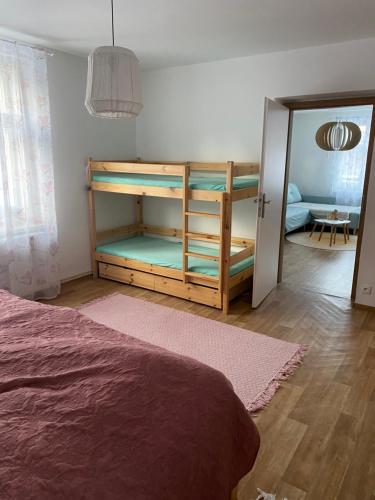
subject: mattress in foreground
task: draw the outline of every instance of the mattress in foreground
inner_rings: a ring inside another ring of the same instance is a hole
[[[189,500],[196,499],[228,500],[232,489],[243,475],[252,467],[259,447],[259,438],[256,428],[224,375],[208,366],[143,342],[133,337],[98,324],[72,309],[49,306],[17,298],[4,291],[0,291],[0,498],[16,500],[88,499],[93,500]]]
[[[136,236],[130,238],[110,243],[97,246],[96,251],[102,253],[114,256],[122,257],[146,263],[179,270],[182,270],[182,243],[154,237],[144,236]],[[188,271],[200,273],[210,276],[218,276],[219,267],[217,262],[194,257],[189,257],[188,262]],[[230,275],[232,276],[254,265],[254,256],[252,256],[230,267]],[[199,245],[193,245],[189,244],[189,251],[196,253],[202,253],[206,255],[218,256],[218,248],[206,247]]]
[[[98,182],[121,184],[150,186],[157,187],[183,188],[182,176],[151,175],[139,174],[113,173],[99,173],[95,172],[92,177],[93,181]],[[189,188],[199,190],[222,191],[226,191],[226,180],[225,176],[190,176],[189,181]],[[233,178],[233,190],[251,187],[257,187],[259,180],[259,173],[246,176],[236,177]]]

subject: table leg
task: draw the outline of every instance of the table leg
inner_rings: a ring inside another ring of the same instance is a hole
[[[316,228],[317,224],[318,223],[314,223],[312,230],[309,236],[311,238]]]
[[[334,226],[334,241],[333,239],[334,246],[336,243],[336,238],[337,230],[337,226]]]
[[[331,225],[330,241],[330,247],[332,246],[332,242],[333,236],[334,225]]]
[[[344,242],[346,245],[347,241],[347,234],[346,230],[347,232],[346,224],[343,225],[344,238]]]
[[[348,242],[350,239],[350,232],[348,224],[346,224],[347,238]]]
[[[321,241],[322,236],[325,226],[324,222],[322,225],[322,227],[320,232],[319,241]]]

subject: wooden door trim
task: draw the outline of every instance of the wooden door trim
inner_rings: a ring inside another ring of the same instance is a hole
[[[371,125],[370,130],[368,149],[365,173],[363,189],[360,218],[359,223],[357,244],[353,277],[351,299],[354,303],[356,297],[358,276],[359,268],[360,256],[362,248],[363,233],[364,229],[368,194],[369,183],[370,179],[374,148],[375,132],[375,104],[372,111]]]
[[[288,101],[288,100],[279,99],[279,102],[288,108],[292,110],[304,110],[324,108],[345,107],[355,106],[370,105],[375,105],[375,96],[364,96],[360,97],[343,97],[331,98],[315,100],[302,100],[304,101],[292,100]]]
[[[368,192],[374,148],[375,134],[375,96],[354,96],[350,97],[342,97],[312,100],[307,99],[303,101],[282,99],[276,99],[282,104],[290,110],[292,115],[294,110],[306,110],[322,108],[369,105],[373,106],[370,130],[368,149],[362,197],[361,210],[359,223],[358,236],[353,276],[351,296],[351,301],[354,303],[357,290],[357,285],[359,268],[360,256],[362,248],[363,230],[364,230]],[[287,157],[285,175],[283,208],[282,215],[282,232],[284,228],[287,204],[287,200],[285,194],[289,180],[290,152],[292,137],[292,130],[290,129],[288,133],[288,138]],[[284,245],[284,236],[282,233],[280,241],[279,268],[278,273],[278,282],[281,282],[282,276]]]
[[[287,144],[287,149],[285,169],[284,180],[284,188],[282,208],[281,218],[280,235],[280,247],[279,254],[278,273],[277,282],[279,283],[282,281],[283,269],[284,249],[285,239],[285,226],[287,205],[288,187],[290,164],[290,153],[292,137],[293,117],[293,110],[290,110],[289,113],[288,133]]]

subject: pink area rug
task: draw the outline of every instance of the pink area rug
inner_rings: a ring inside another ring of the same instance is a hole
[[[159,346],[179,354],[193,358],[222,372],[231,382],[236,393],[248,410],[253,413],[263,408],[271,400],[282,380],[286,380],[295,370],[301,362],[307,347],[299,344],[290,343],[257,333],[212,320],[120,294],[114,294],[84,305],[80,308],[80,312],[97,322],[142,340]]]

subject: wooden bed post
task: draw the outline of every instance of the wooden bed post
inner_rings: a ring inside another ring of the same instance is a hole
[[[96,226],[95,203],[95,199],[91,184],[92,182],[91,157],[88,158],[87,167],[88,197],[89,215],[90,238],[91,254],[91,258],[93,278],[96,279],[98,278],[98,264],[95,257],[96,249]]]
[[[182,180],[183,184],[182,213],[183,217],[182,222],[182,261],[183,281],[185,284],[188,280],[186,273],[188,272],[188,240],[187,234],[188,230],[189,194],[189,187],[190,165],[189,163],[186,163],[183,173]]]
[[[137,234],[142,235],[144,234],[143,229],[140,228],[143,224],[143,197],[141,196],[136,196],[136,223],[139,228],[139,230]]]
[[[220,217],[219,249],[219,278],[218,289],[222,298],[223,292],[224,260],[225,255],[224,246],[225,224],[225,211],[226,203],[225,199],[226,193],[222,191],[221,198],[219,203]]]
[[[232,212],[232,203],[233,181],[234,162],[232,161],[227,162],[226,177],[226,191],[223,198],[223,210],[224,220],[223,227],[224,231],[223,240],[223,259],[222,280],[223,284],[222,299],[222,307],[224,314],[228,314],[229,309],[230,293],[229,285],[230,269],[231,238]]]
[[[139,226],[143,225],[143,196],[140,195],[135,197],[136,203],[136,224]],[[141,157],[136,157],[135,162],[135,163],[139,163],[143,161],[142,160]],[[139,230],[136,234],[141,235],[145,234],[143,230],[139,228]]]

